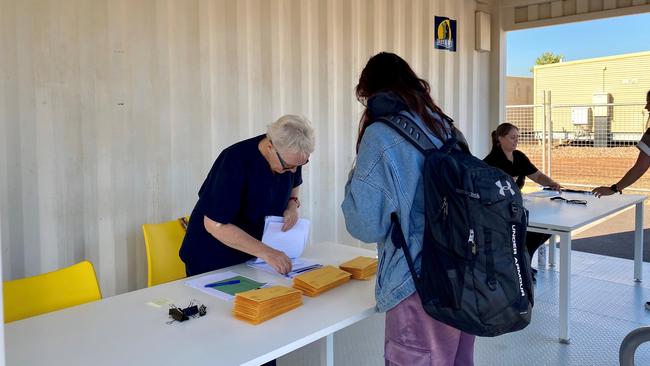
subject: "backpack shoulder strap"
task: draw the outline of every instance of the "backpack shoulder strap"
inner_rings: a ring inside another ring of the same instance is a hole
[[[423,130],[411,119],[401,114],[396,114],[379,117],[376,121],[382,122],[390,126],[417,148],[423,153],[429,150],[436,149],[436,146],[431,141]]]

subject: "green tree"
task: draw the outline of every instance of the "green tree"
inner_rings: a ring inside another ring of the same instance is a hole
[[[546,51],[535,60],[535,65],[543,65],[557,63],[561,62],[563,58],[563,55],[557,54],[557,55],[552,52],[548,51]],[[533,72],[534,67],[529,70]]]

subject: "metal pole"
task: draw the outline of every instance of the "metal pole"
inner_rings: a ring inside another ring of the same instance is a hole
[[[5,346],[4,325],[4,313],[0,311],[0,366],[5,366]],[[3,287],[2,276],[2,254],[0,249],[0,304],[4,304],[3,292],[2,285]],[[0,221],[0,247],[2,247],[2,224]]]
[[[547,150],[545,153],[549,155],[546,157],[546,161],[548,165],[546,173],[549,177],[552,177],[552,164],[551,149],[553,146],[553,119],[551,115],[553,113],[553,109],[551,105],[551,91],[547,89],[545,98],[546,102],[546,119],[545,123],[547,124],[548,132],[548,143],[546,146]]]
[[[541,152],[542,162],[542,173],[548,174],[546,166],[546,135],[547,131],[546,127],[546,91],[541,91],[543,92],[542,105],[542,142],[542,148]]]
[[[642,280],[643,243],[643,224],[644,206],[643,202],[635,204],[635,232],[634,241],[635,245],[634,254],[634,277],[636,282],[641,282]]]

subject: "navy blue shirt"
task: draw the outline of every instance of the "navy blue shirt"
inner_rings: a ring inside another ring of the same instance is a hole
[[[233,224],[260,241],[262,237],[265,217],[271,215],[282,216],[287,206],[292,189],[302,183],[300,166],[295,173],[288,171],[281,174],[272,171],[267,161],[258,149],[259,142],[267,135],[262,135],[236,143],[225,149],[216,160],[198,193],[199,199],[191,215],[186,234],[179,253],[186,266],[187,275],[194,275],[242,263],[253,256],[227,246],[212,236],[204,227],[203,217],[206,216],[212,220],[224,224]]]

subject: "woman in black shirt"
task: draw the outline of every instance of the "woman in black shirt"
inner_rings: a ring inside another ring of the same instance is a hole
[[[261,243],[265,217],[271,215],[285,217],[284,230],[288,230],[297,222],[299,202],[298,198],[299,188],[302,182],[301,169],[314,149],[314,132],[308,121],[300,116],[286,115],[269,125],[267,133],[237,143],[223,150],[213,165],[198,194],[199,198],[190,218],[188,228],[179,253],[186,266],[186,272],[190,276],[242,263],[253,257],[259,257],[280,273],[288,273],[291,269],[291,261],[284,253]]]
[[[515,126],[509,123],[502,123],[498,127],[492,134],[492,151],[483,159],[487,164],[499,168],[514,178],[520,190],[524,186],[526,177],[541,185],[546,186],[559,191],[561,187],[558,183],[537,169],[523,152],[516,150],[519,137],[519,129]],[[534,253],[545,241],[549,239],[550,235],[539,233],[527,232],[526,241],[526,245],[531,258]]]
[[[513,177],[520,189],[524,186],[526,177],[541,185],[550,187],[559,191],[560,185],[536,168],[524,153],[516,149],[518,144],[519,135],[519,131],[517,127],[509,123],[502,123],[498,127],[492,134],[492,150],[483,160],[488,164],[500,168],[508,174]]]

